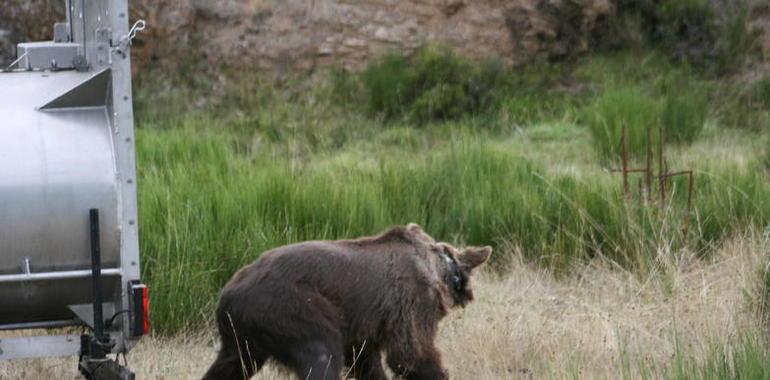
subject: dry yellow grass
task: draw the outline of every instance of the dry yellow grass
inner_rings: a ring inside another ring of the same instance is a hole
[[[711,262],[703,262],[685,254],[661,253],[661,271],[642,279],[599,260],[577,269],[569,278],[560,279],[520,262],[512,264],[507,273],[499,275],[481,274],[475,283],[476,301],[464,310],[456,311],[442,324],[439,342],[445,362],[453,379],[570,378],[617,378],[623,373],[630,378],[636,378],[640,369],[663,368],[670,360],[676,349],[675,337],[681,350],[695,357],[703,357],[709,346],[716,343],[729,345],[739,339],[741,334],[757,327],[746,297],[758,284],[758,271],[763,267],[766,256],[759,238],[735,238],[723,246]],[[216,354],[216,339],[212,331],[180,337],[152,337],[144,339],[128,358],[139,379],[199,379]],[[74,359],[45,359],[8,362],[0,362],[0,378],[77,378]],[[269,365],[255,378],[260,379],[287,379],[284,372]]]

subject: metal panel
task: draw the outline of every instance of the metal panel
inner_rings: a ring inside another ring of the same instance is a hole
[[[18,62],[17,66],[22,68],[37,69],[43,68],[48,69],[70,69],[75,67],[75,60],[79,44],[71,43],[35,42],[29,43],[20,43],[17,47],[17,55],[23,58]]]
[[[56,336],[18,337],[8,338],[0,338],[0,359],[17,359],[41,357],[56,357],[73,356],[78,354],[80,346],[80,335],[58,335]]]
[[[96,108],[42,112],[35,109],[48,101],[40,96],[45,93],[49,99],[64,93],[86,81],[93,75],[69,72],[53,75],[34,73],[6,73],[0,76],[0,141],[0,201],[0,256],[0,274],[18,274],[23,261],[28,258],[33,272],[82,269],[90,268],[88,213],[89,208],[98,208],[105,211],[102,222],[103,261],[105,266],[114,267],[119,265],[119,237],[117,207],[116,171],[108,116],[105,108]]]
[[[20,282],[8,282],[0,283],[0,298],[4,307],[0,307],[0,325],[20,323],[70,319],[75,316],[69,308],[70,305],[83,304],[93,301],[90,277],[84,277],[80,278],[54,279]],[[116,276],[103,277],[103,287],[102,291],[105,300],[112,300],[121,293],[120,284],[120,277]]]
[[[20,326],[35,323],[53,323],[73,317],[66,305],[88,303],[91,297],[90,278],[82,276],[90,266],[88,243],[88,209],[99,208],[101,217],[101,244],[105,278],[103,293],[105,302],[114,302],[116,311],[128,309],[128,282],[139,279],[139,260],[133,120],[129,45],[128,6],[126,0],[67,0],[67,17],[70,41],[79,47],[75,68],[88,72],[63,71],[49,72],[0,72],[0,302],[13,308],[0,307],[0,326]],[[136,342],[111,333],[116,342],[115,351],[126,351]],[[129,324],[117,318],[117,326],[126,337],[130,334]],[[63,40],[67,33],[60,31],[58,40]]]
[[[73,42],[79,44],[79,54],[85,57],[91,68],[100,69],[110,65],[108,59],[109,55],[110,41],[115,39],[112,33],[114,21],[112,9],[121,4],[125,4],[125,1],[104,0],[98,1],[70,0],[70,18]],[[128,23],[124,18],[123,22]]]
[[[29,358],[77,356],[79,354],[81,335],[45,335],[41,336],[0,338],[0,360],[25,359]],[[112,351],[114,353],[119,352],[116,347],[121,347],[123,338],[114,334],[109,335],[116,341],[117,345]]]
[[[37,109],[46,111],[62,110],[74,108],[95,107],[105,107],[108,99],[108,93],[111,77],[108,68],[94,75],[67,92],[41,106]]]
[[[0,275],[21,275],[28,260],[31,273],[80,270],[90,269],[88,210],[94,207],[102,209],[101,232],[103,262],[106,268],[120,267],[117,178],[109,116],[105,107],[78,108],[44,112],[35,109],[85,83],[98,74],[69,72],[46,73],[18,72],[0,74],[0,143],[0,250]],[[17,284],[0,282],[0,299],[5,304],[13,304],[14,308],[0,308],[0,324],[71,318],[66,305],[86,303],[92,298],[86,277],[64,281],[40,281]],[[113,282],[105,293],[109,296],[117,291],[118,284]]]

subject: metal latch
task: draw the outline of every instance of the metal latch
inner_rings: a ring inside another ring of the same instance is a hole
[[[136,21],[130,29],[128,33],[120,38],[117,44],[114,49],[115,53],[120,55],[124,58],[126,57],[126,53],[132,41],[135,37],[137,32],[145,30],[146,26],[146,22],[142,19]]]

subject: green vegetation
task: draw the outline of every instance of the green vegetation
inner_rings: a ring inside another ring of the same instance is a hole
[[[154,320],[159,329],[175,330],[200,321],[199,316],[209,310],[219,288],[235,270],[271,247],[301,240],[347,237],[373,233],[395,223],[418,222],[440,239],[478,244],[519,247],[527,258],[557,270],[567,270],[574,262],[599,253],[630,269],[644,273],[654,267],[657,246],[683,247],[689,241],[694,249],[704,249],[731,233],[752,225],[762,225],[770,221],[770,187],[752,166],[738,172],[734,167],[702,166],[689,233],[684,233],[684,183],[674,182],[674,200],[666,210],[622,200],[618,180],[610,175],[598,175],[586,180],[567,175],[549,174],[547,169],[522,157],[520,142],[514,140],[501,146],[487,144],[458,132],[458,140],[422,154],[394,149],[367,153],[354,152],[300,163],[263,153],[238,153],[234,137],[225,133],[175,129],[167,131],[142,130],[139,136],[142,234],[145,274],[154,288]],[[507,260],[503,254],[494,257],[498,262]]]
[[[744,379],[761,380],[770,379],[770,353],[761,337],[757,334],[744,337],[734,347],[716,346],[707,354],[704,363],[678,352],[673,361],[672,368],[667,371],[665,378],[673,380],[695,379],[712,380]]]
[[[609,88],[592,103],[583,109],[583,119],[590,129],[597,149],[602,157],[612,162],[618,163],[621,153],[621,140],[622,130],[625,126],[629,157],[639,159],[644,158],[648,148],[648,129],[652,143],[651,149],[657,151],[659,143],[659,130],[664,131],[666,141],[681,144],[688,144],[694,141],[705,125],[707,113],[707,98],[701,89],[688,83],[689,78],[664,79],[662,99],[658,99],[638,86],[622,86]]]
[[[437,238],[461,244],[494,244],[500,253],[493,256],[498,268],[509,259],[512,248],[529,261],[563,275],[580,262],[600,255],[641,276],[660,269],[660,252],[693,251],[706,260],[713,249],[732,234],[765,228],[770,222],[770,183],[767,178],[767,136],[762,130],[770,105],[770,86],[765,79],[753,85],[717,78],[693,65],[672,62],[657,49],[609,53],[574,62],[537,64],[510,70],[496,63],[472,62],[441,46],[427,46],[411,57],[391,52],[357,75],[337,68],[325,78],[290,78],[280,85],[243,77],[207,102],[186,100],[203,98],[213,87],[204,80],[194,80],[192,87],[166,87],[151,77],[141,79],[137,97],[141,235],[144,276],[153,288],[153,321],[159,332],[168,333],[208,321],[218,291],[233,272],[271,247],[306,239],[332,239],[375,233],[393,224],[417,222]],[[688,209],[687,177],[672,178],[667,184],[665,205],[661,206],[656,180],[647,195],[639,177],[631,177],[632,193],[625,197],[619,176],[606,169],[617,167],[621,126],[627,127],[632,165],[645,156],[647,129],[666,131],[668,168],[691,169],[696,173],[692,207]],[[691,8],[676,9],[671,14],[681,14]]]
[[[763,380],[770,379],[770,353],[761,332],[757,331],[746,332],[740,337],[730,338],[731,342],[715,342],[704,348],[706,352],[696,355],[690,351],[691,347],[685,347],[677,345],[669,363],[665,365],[640,358],[632,358],[625,350],[621,351],[621,366],[618,378],[623,379],[711,380],[727,380],[740,379]]]
[[[704,139],[703,146],[672,148],[671,164],[697,170],[697,185],[691,213],[686,213],[686,180],[673,180],[669,185],[669,204],[660,210],[655,199],[648,203],[635,193],[630,201],[623,200],[619,176],[604,172],[592,149],[593,141],[583,126],[566,119],[525,129],[490,130],[483,127],[488,118],[426,124],[417,130],[402,122],[383,123],[327,103],[331,90],[322,83],[298,96],[299,82],[283,89],[262,85],[240,88],[226,106],[143,124],[139,130],[140,210],[144,275],[153,287],[153,318],[158,331],[171,332],[207,320],[218,290],[235,270],[271,247],[300,240],[348,237],[374,233],[394,223],[418,222],[437,238],[467,244],[494,244],[499,249],[517,248],[531,261],[565,274],[574,264],[599,254],[641,274],[655,269],[657,249],[691,248],[705,255],[724,238],[743,229],[764,226],[770,221],[770,190],[757,153],[762,151],[748,133],[722,133]],[[750,156],[749,160],[700,159],[694,162],[688,157],[710,147],[712,143],[740,147]],[[494,257],[498,265],[509,259],[504,253]]]
[[[628,48],[659,48],[674,62],[690,64],[711,75],[723,75],[740,71],[758,51],[756,47],[758,33],[749,27],[749,4],[740,1],[717,3],[706,0],[674,0],[655,2],[639,0],[618,1],[618,15],[610,25],[604,39],[604,45],[621,46]]]
[[[167,82],[150,75],[139,79],[136,94],[140,222],[143,277],[151,285],[153,327],[161,334],[170,334],[210,323],[218,291],[237,269],[257,258],[264,250],[300,240],[344,238],[372,234],[394,224],[419,223],[435,238],[460,244],[492,244],[496,250],[491,267],[499,270],[519,255],[529,263],[561,275],[598,256],[644,279],[667,275],[672,262],[691,253],[705,261],[729,237],[770,229],[770,75],[739,72],[752,58],[755,35],[747,29],[747,10],[731,6],[723,13],[715,12],[706,0],[659,1],[646,11],[633,1],[619,2],[621,7],[634,3],[620,19],[637,30],[618,30],[618,38],[637,39],[630,48],[563,62],[536,62],[525,67],[507,68],[497,62],[476,62],[459,56],[443,46],[429,45],[408,56],[392,51],[357,74],[337,68],[311,77],[291,77],[278,84],[239,74],[237,84],[214,86],[203,77]],[[690,348],[675,352],[668,363],[634,363],[621,375],[632,379],[632,366],[642,378],[697,379],[770,379],[770,357],[762,330],[733,342],[716,342],[710,352],[693,358]],[[666,181],[665,202],[660,199],[657,177],[647,190],[642,175],[631,174],[629,195],[624,193],[620,175],[609,170],[620,167],[620,134],[626,127],[631,166],[638,167],[646,155],[648,129],[658,152],[659,130],[665,131],[666,166],[672,171],[694,170],[694,191],[688,203],[688,177],[676,177]],[[748,297],[765,325],[770,321],[770,272],[765,267]]]
[[[624,88],[610,89],[606,91],[584,110],[584,118],[593,136],[596,147],[600,154],[611,162],[618,163],[621,155],[621,141],[622,129],[626,127],[627,145],[629,156],[637,158],[644,157],[647,147],[647,129],[654,129],[659,122],[661,110],[661,104],[635,87],[626,87]]]
[[[458,56],[450,49],[437,45],[429,45],[421,49],[412,60],[396,52],[388,54],[367,69],[361,76],[369,103],[370,113],[390,118],[408,116],[419,122],[434,120],[456,119],[468,114],[475,114],[488,109],[495,103],[495,96],[501,85],[503,69],[499,63],[491,62],[481,65],[474,65],[470,61]]]

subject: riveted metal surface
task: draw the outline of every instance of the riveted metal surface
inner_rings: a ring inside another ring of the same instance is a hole
[[[0,74],[0,149],[0,275],[22,273],[22,265],[27,259],[32,273],[64,271],[90,268],[88,210],[93,207],[102,210],[101,233],[104,267],[119,267],[118,198],[115,161],[110,130],[110,120],[105,107],[96,107],[42,111],[37,108],[89,79],[95,74],[73,72],[51,74],[27,72]],[[14,301],[15,308],[0,308],[0,323],[22,322],[27,312],[37,320],[46,316],[41,305],[48,305],[52,317],[66,317],[66,302],[87,303],[91,296],[87,287],[76,293],[89,278],[60,283],[46,293],[42,286],[55,286],[50,283],[21,286],[0,282],[0,298],[4,303]],[[9,286],[18,294],[8,294]]]
[[[75,44],[77,51],[73,70],[50,70],[50,64],[31,65],[32,71],[23,71],[24,66],[15,66],[13,70],[0,71],[0,306],[0,326],[44,326],[70,320],[75,316],[68,306],[91,303],[92,299],[91,277],[87,275],[91,265],[88,213],[91,208],[99,209],[103,300],[114,305],[115,312],[128,309],[128,283],[139,279],[140,274],[130,56],[128,7],[127,0],[67,0],[66,25],[58,27],[58,44]],[[114,352],[127,352],[137,339],[130,337],[129,324],[118,317],[108,333],[115,339]],[[56,350],[37,349],[20,351],[16,357],[47,356]]]

